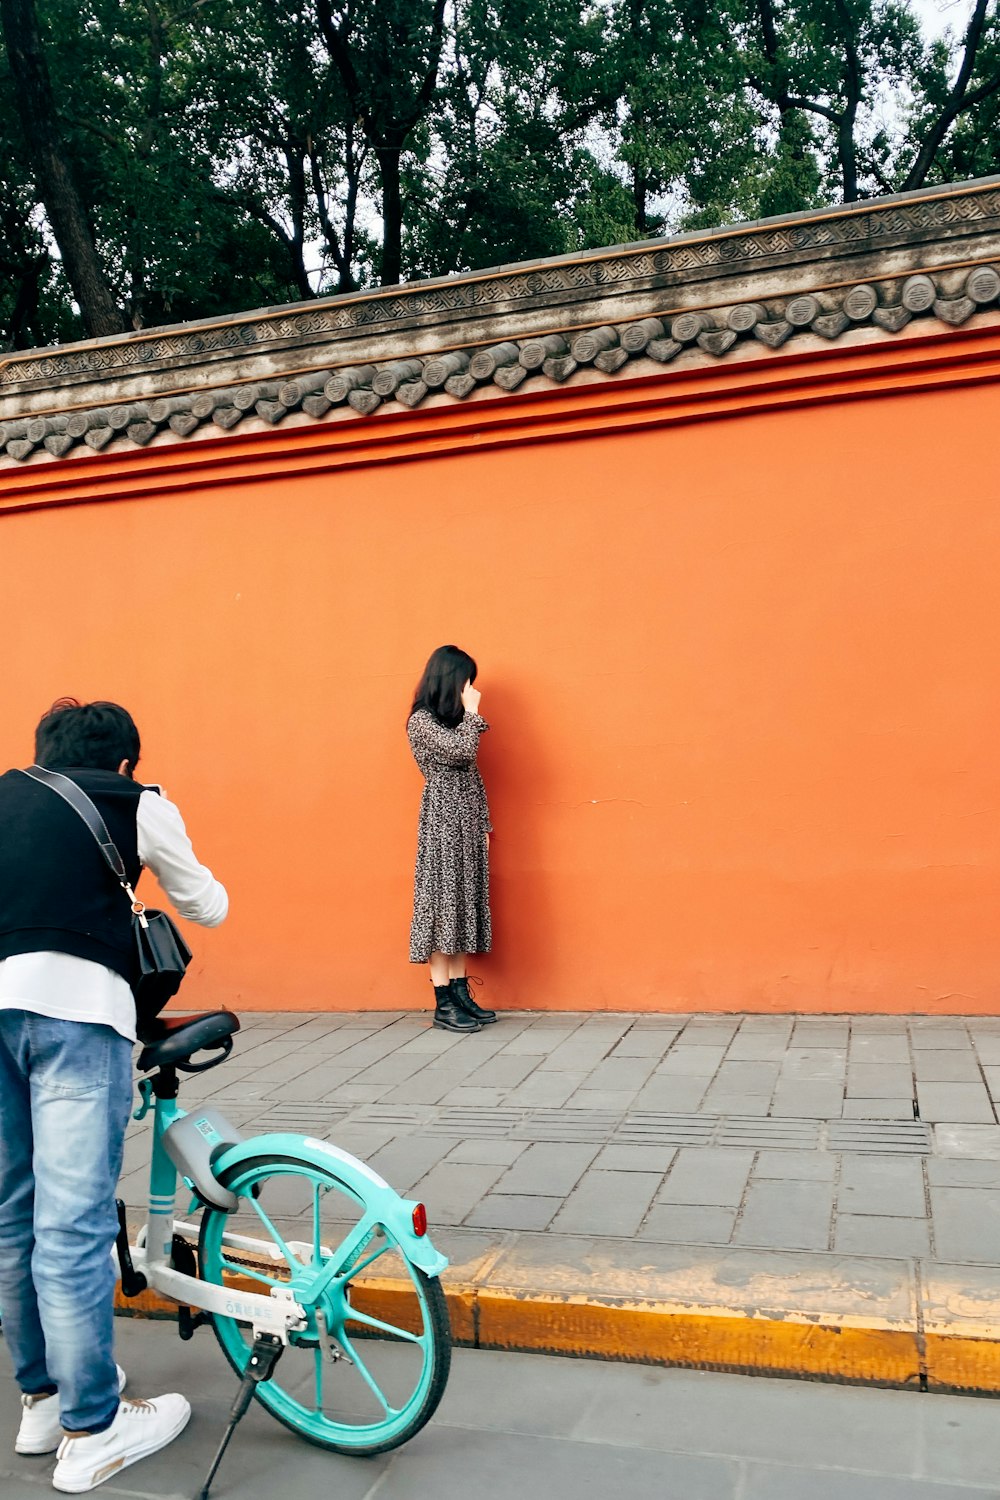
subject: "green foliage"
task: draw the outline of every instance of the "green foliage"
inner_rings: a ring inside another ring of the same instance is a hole
[[[56,104],[58,137],[112,295],[133,327],[224,314],[392,280],[444,274],[814,207],[831,201],[1000,171],[1000,19],[991,0],[974,35],[965,35],[975,0],[965,0],[958,35],[928,44],[908,0],[289,0],[65,0],[35,0]],[[16,107],[18,83],[0,46],[0,347],[25,347],[80,337],[81,330]]]

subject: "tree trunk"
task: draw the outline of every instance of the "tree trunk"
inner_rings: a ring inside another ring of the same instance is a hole
[[[400,171],[400,147],[376,147],[382,187],[383,243],[380,284],[384,286],[397,284],[401,278],[402,205]]]
[[[126,323],[108,285],[94,242],[84,208],[62,149],[56,124],[56,109],[41,40],[34,0],[0,0],[0,21],[10,63],[10,73],[20,122],[32,159],[38,193],[41,198],[88,335],[96,338],[126,331]]]

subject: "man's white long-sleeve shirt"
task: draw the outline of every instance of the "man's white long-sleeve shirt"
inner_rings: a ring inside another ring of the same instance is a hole
[[[25,1010],[59,1019],[106,1025],[133,1042],[136,1038],[135,1005],[130,987],[122,976],[101,964],[64,953],[45,951],[16,954],[0,961],[0,1008]],[[228,913],[228,897],[225,888],[196,857],[178,807],[153,790],[145,790],[136,804],[137,845],[140,862],[154,875],[181,917],[209,927],[219,925]]]

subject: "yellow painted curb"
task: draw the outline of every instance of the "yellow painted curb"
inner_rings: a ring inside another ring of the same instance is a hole
[[[532,1350],[661,1364],[902,1385],[920,1384],[920,1362],[917,1336],[914,1330],[852,1327],[746,1314],[737,1309],[709,1308],[695,1310],[651,1302],[595,1301],[586,1298],[504,1294],[481,1288],[478,1296],[480,1347]]]
[[[463,1347],[547,1353],[644,1363],[981,1394],[1000,1394],[1000,1342],[938,1333],[921,1338],[915,1327],[868,1327],[745,1313],[738,1309],[678,1307],[654,1302],[596,1300],[586,1297],[527,1294],[470,1286],[447,1286],[446,1293],[454,1343]],[[358,1308],[388,1321],[401,1320],[405,1285],[385,1282],[366,1284],[362,1299],[355,1293]],[[116,1310],[135,1317],[176,1317],[176,1304],[149,1290],[129,1300],[116,1287]]]
[[[862,1257],[638,1242],[545,1234],[523,1234],[491,1239],[482,1235],[460,1236],[447,1246],[452,1260],[443,1281],[455,1345],[924,1389],[1000,1395],[1000,1275],[990,1267],[927,1264]],[[352,1306],[403,1328],[414,1311],[409,1280],[368,1275],[352,1285]],[[117,1286],[116,1309],[133,1315],[176,1317],[176,1304],[152,1291],[127,1300]],[[236,1274],[226,1279],[235,1289],[260,1290],[253,1280]]]

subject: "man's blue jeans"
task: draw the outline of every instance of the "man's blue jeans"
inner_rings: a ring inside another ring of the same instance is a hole
[[[115,1198],[132,1095],[130,1042],[108,1027],[49,1018],[25,1011],[0,1010],[0,1312],[17,1382],[26,1395],[59,1389],[61,1423],[69,1431],[99,1432],[111,1424],[118,1406],[117,1376],[113,1350],[113,1300],[115,1276],[110,1253],[117,1233]]]

